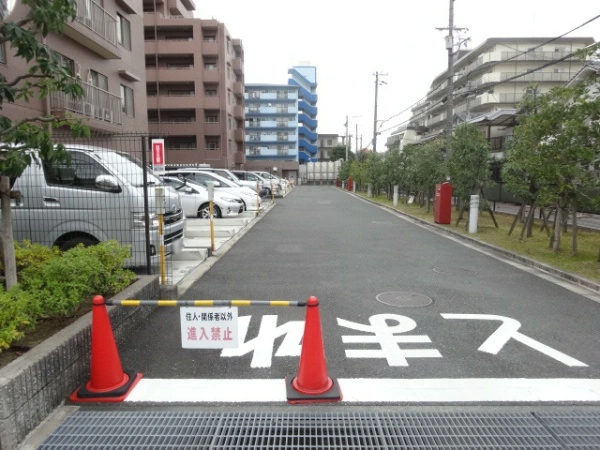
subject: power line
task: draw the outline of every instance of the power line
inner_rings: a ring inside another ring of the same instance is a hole
[[[600,18],[600,15],[597,15],[569,31],[548,40],[536,46],[504,60],[500,60],[495,64],[499,64],[510,61],[521,56],[534,51],[546,45],[566,36],[571,33],[579,29]],[[478,89],[469,92],[478,92],[486,90],[499,84],[505,83],[512,80],[565,60],[573,56],[576,53],[572,53],[567,56],[526,72],[494,84],[485,88]],[[403,114],[419,104],[430,96],[442,86],[444,82],[441,82],[424,96],[406,108],[384,120],[381,125],[386,122],[394,118]],[[420,118],[434,107],[438,105],[441,101],[438,101],[420,114],[415,118]],[[409,120],[402,122],[398,125],[379,132],[382,133],[403,125],[414,118],[409,119]],[[465,76],[470,75],[474,71],[470,71]]]
[[[551,61],[538,67],[497,82],[487,85],[484,87],[474,89],[469,91],[470,94],[487,91],[498,85],[506,83],[530,74],[568,59],[577,54],[579,50],[556,60]],[[427,110],[422,111],[419,115],[410,118],[398,124],[380,131],[382,133],[419,119],[432,110],[441,103],[443,99],[429,106]],[[589,48],[597,44],[597,43],[584,47],[584,49]],[[507,61],[503,60],[498,62],[498,64]]]

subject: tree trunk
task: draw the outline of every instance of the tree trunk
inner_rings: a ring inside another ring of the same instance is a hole
[[[533,204],[529,210],[527,215],[520,235],[520,239],[522,240],[525,234],[526,229],[527,231],[527,237],[531,237],[530,230],[530,221],[532,224],[533,220],[533,217],[535,208],[535,204]]]
[[[530,213],[527,224],[527,238],[531,238],[533,234],[533,227],[535,219],[534,215],[535,215],[536,204],[535,200],[532,204]]]
[[[552,243],[552,247],[551,247],[554,252],[559,252],[560,248],[560,241],[562,225],[563,220],[562,219],[562,208],[560,202],[561,201],[557,201],[556,210],[556,215],[554,227],[554,231]]]
[[[15,254],[12,223],[12,212],[10,202],[10,178],[5,176],[0,176],[0,197],[2,221],[2,228],[0,234],[2,243],[4,270],[6,290],[17,284],[17,275]]]
[[[577,244],[577,230],[578,232],[577,223],[577,207],[576,198],[573,198],[571,203],[572,205],[572,253],[573,255],[577,255],[578,251]]]
[[[523,207],[524,209],[524,204],[522,204],[517,214],[516,214],[512,224],[509,230],[508,235],[510,236],[512,233],[516,225],[516,224],[520,217],[522,213]]]
[[[546,230],[547,236],[550,237],[550,230],[548,225],[548,221],[550,218],[551,214],[551,210],[548,211],[548,215],[546,215],[545,208],[541,207],[543,208],[540,208],[540,213],[543,223],[541,228],[540,231],[542,231]]]

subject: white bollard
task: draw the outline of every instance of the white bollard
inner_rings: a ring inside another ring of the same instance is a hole
[[[352,186],[352,192],[355,193],[356,193],[356,183],[357,182],[353,181]]]
[[[393,206],[396,207],[397,207],[398,203],[398,187],[399,186],[395,185],[393,187]]]
[[[469,234],[473,234],[477,232],[478,217],[479,209],[479,195],[471,195],[470,200],[469,224]]]
[[[372,184],[368,184],[368,190],[367,194],[368,198],[372,198],[373,197],[372,190]]]

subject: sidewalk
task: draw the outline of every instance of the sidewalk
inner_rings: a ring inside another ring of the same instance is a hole
[[[585,228],[595,230],[600,230],[600,215],[587,213],[577,213],[577,226],[580,228]],[[495,202],[489,202],[493,212],[503,213],[512,215],[516,215],[519,211],[520,205],[516,204]],[[536,208],[536,219],[539,218],[539,208]],[[572,222],[569,219],[569,224]]]

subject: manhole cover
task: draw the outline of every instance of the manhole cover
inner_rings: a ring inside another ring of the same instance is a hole
[[[434,267],[433,270],[434,272],[446,275],[463,276],[473,276],[477,275],[477,272],[473,270],[457,267]]]
[[[422,294],[411,292],[384,292],[376,296],[376,300],[384,304],[400,307],[422,307],[427,306],[433,303],[432,298]]]

